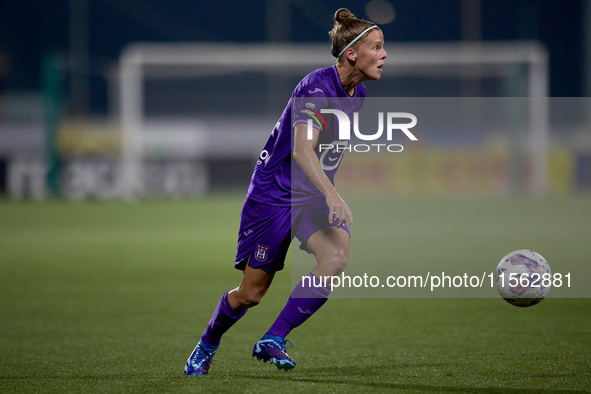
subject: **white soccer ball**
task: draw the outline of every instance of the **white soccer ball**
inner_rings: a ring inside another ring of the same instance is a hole
[[[510,253],[503,257],[497,267],[495,273],[496,284],[498,292],[506,301],[515,306],[524,307],[532,306],[542,301],[546,296],[550,290],[552,282],[552,275],[550,267],[548,263],[544,257],[534,251],[522,249]]]

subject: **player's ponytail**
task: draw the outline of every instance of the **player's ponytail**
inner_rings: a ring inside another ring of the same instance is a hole
[[[344,52],[349,46],[356,50],[357,50],[362,43],[365,36],[374,28],[378,28],[374,23],[361,19],[356,18],[347,8],[341,8],[335,12],[334,18],[335,22],[333,28],[329,33],[332,40],[331,50],[331,54],[337,58],[337,64],[342,64],[341,58]]]

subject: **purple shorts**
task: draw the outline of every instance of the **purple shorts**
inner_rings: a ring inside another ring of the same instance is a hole
[[[329,209],[324,200],[318,200],[309,204],[289,207],[272,206],[256,202],[247,198],[242,208],[235,267],[243,271],[248,261],[249,266],[267,271],[278,271],[283,269],[285,260],[291,242],[295,236],[301,242],[300,249],[307,251],[306,243],[311,236],[321,229],[337,225],[328,222]],[[348,226],[346,222],[342,227],[350,234]]]

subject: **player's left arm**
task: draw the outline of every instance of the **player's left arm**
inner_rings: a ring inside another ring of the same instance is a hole
[[[345,223],[353,226],[353,216],[347,205],[338,193],[322,169],[319,159],[315,152],[315,148],[317,144],[319,135],[319,130],[312,127],[312,139],[308,139],[308,126],[304,123],[297,123],[295,127],[293,157],[307,176],[325,197],[329,210],[329,215],[328,219],[330,223],[338,221],[337,227],[341,227]]]

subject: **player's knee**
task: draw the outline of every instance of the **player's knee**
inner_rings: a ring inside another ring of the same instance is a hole
[[[330,273],[330,274],[334,276],[339,275],[344,271],[347,265],[348,261],[348,255],[341,251],[336,251],[325,259],[324,264]]]
[[[347,265],[348,261],[348,257],[343,255],[336,257],[334,261],[334,267],[335,273],[332,275],[340,275],[345,269]]]
[[[247,308],[251,308],[258,305],[262,299],[263,295],[259,292],[248,292],[243,294],[242,295],[241,293],[239,298],[241,305]]]

